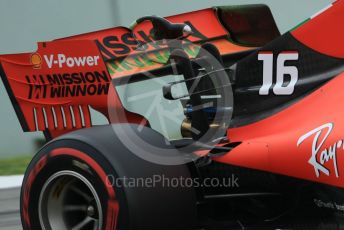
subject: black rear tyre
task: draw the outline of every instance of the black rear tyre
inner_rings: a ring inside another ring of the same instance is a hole
[[[135,229],[190,229],[195,219],[196,211],[196,195],[194,189],[189,187],[167,187],[162,183],[157,183],[153,186],[129,186],[123,183],[123,179],[141,181],[158,176],[162,176],[166,179],[179,178],[192,178],[187,165],[171,166],[162,166],[145,161],[129,151],[120,141],[113,130],[122,125],[114,125],[112,126],[104,126],[81,130],[68,134],[49,143],[35,156],[28,168],[24,179],[21,196],[21,215],[24,230],[55,229],[103,229],[110,230]],[[162,136],[149,128],[145,128],[136,135],[142,135],[144,139],[161,148],[171,148]],[[138,130],[134,124],[132,130]]]

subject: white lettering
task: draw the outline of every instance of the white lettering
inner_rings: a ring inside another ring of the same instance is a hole
[[[71,68],[76,67],[83,67],[87,66],[91,67],[94,66],[98,66],[100,58],[99,56],[94,56],[74,57],[67,57],[66,55],[62,54],[58,54],[56,59],[54,55],[44,55],[44,59],[49,69],[53,68],[54,65],[57,65],[59,69],[60,68],[67,67]]]
[[[333,144],[329,148],[321,149],[325,142],[331,133],[333,129],[333,123],[328,123],[321,126],[311,131],[300,137],[297,143],[297,146],[300,146],[305,140],[314,135],[315,135],[312,144],[312,150],[311,157],[308,162],[314,167],[315,173],[317,177],[320,177],[320,173],[324,173],[325,175],[330,176],[330,170],[324,166],[327,162],[332,161],[334,166],[335,174],[337,178],[339,177],[337,157],[337,149],[344,149],[343,140],[340,140]],[[324,135],[322,135],[323,133],[324,131]]]

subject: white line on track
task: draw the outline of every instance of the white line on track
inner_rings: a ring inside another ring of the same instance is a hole
[[[14,175],[12,176],[0,176],[0,189],[5,189],[12,188],[21,187],[21,186],[23,179],[24,175]]]

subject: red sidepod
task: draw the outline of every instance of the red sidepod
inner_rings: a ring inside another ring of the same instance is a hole
[[[228,136],[232,142],[243,142],[241,144],[224,156],[219,158],[213,160],[228,164],[270,172],[340,187],[344,187],[344,119],[343,121],[344,107],[340,105],[344,98],[344,91],[341,89],[344,84],[344,73],[338,76],[316,91],[288,108],[270,117],[258,122],[245,126],[228,130]]]

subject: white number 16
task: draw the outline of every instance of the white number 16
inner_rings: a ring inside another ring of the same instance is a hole
[[[285,52],[278,55],[277,59],[276,74],[276,83],[274,87],[273,86],[273,91],[275,95],[289,95],[293,94],[296,84],[298,80],[298,71],[297,67],[293,66],[286,66],[285,63],[287,61],[299,60],[299,53],[295,52],[289,52],[287,53]],[[263,62],[263,84],[259,91],[259,95],[269,95],[269,91],[273,84],[273,72],[274,58],[273,53],[262,52],[258,54],[258,60]],[[285,78],[286,74],[290,76],[290,83],[286,84]]]

